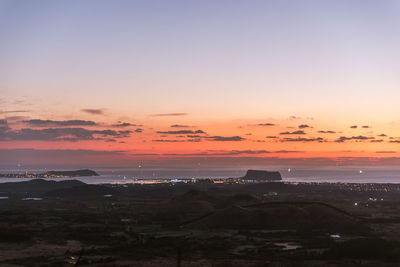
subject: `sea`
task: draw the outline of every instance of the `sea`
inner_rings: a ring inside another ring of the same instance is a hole
[[[245,175],[246,170],[149,170],[125,169],[93,169],[100,175],[98,176],[67,178],[46,178],[59,181],[75,179],[90,184],[119,184],[142,183],[147,181],[148,183],[155,182],[164,179],[208,179],[237,178]],[[400,183],[400,170],[376,169],[324,169],[320,170],[298,169],[272,169],[277,170],[281,173],[284,182],[303,183],[396,183]],[[39,173],[49,171],[48,169],[15,169],[0,169],[0,173],[21,173],[26,172]],[[27,181],[32,179],[26,178],[10,178],[0,177],[0,183],[9,182],[14,182]]]

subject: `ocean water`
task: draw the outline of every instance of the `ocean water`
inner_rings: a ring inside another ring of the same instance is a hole
[[[68,178],[58,178],[54,180],[65,180],[76,179],[89,184],[100,184],[109,183],[116,184],[137,183],[137,180],[146,180],[149,182],[159,179],[176,179],[189,178],[204,179],[209,178],[213,179],[234,177],[235,178],[244,176],[247,170],[157,170],[115,169],[113,170],[105,169],[103,170],[96,170],[101,176]],[[294,169],[279,169],[284,181],[291,182],[350,183],[400,183],[400,170],[376,169],[340,169],[318,170]],[[0,183],[5,182],[14,182],[31,180],[27,178],[0,178]],[[7,173],[16,172],[21,173],[21,170],[13,169],[1,169],[0,173]],[[42,169],[32,169],[23,171],[31,172],[35,172],[39,173],[45,171]]]

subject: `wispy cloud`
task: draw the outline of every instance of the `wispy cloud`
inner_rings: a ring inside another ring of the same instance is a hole
[[[88,113],[94,115],[104,115],[104,111],[101,109],[81,109],[82,112]]]
[[[113,124],[112,127],[127,127],[134,126],[138,126],[138,125],[130,123],[124,122],[118,122],[120,123]]]
[[[176,131],[157,131],[158,134],[171,134],[175,135],[180,134],[205,134],[205,132],[201,130],[194,130],[196,131],[188,130],[180,130]]]
[[[157,114],[150,114],[149,116],[155,117],[159,117],[174,116],[185,116],[189,114],[187,113],[159,113]]]
[[[329,134],[334,134],[337,132],[333,131],[328,131],[330,130],[326,131],[323,130],[319,131],[318,132],[318,133]]]
[[[249,124],[249,126],[276,126],[276,124],[272,123],[260,123],[256,124]]]
[[[31,126],[43,127],[62,126],[93,126],[97,125],[97,123],[93,121],[79,120],[66,120],[60,121],[52,120],[32,119],[30,120],[24,120],[23,123],[25,123]]]
[[[322,142],[326,141],[321,137],[313,138],[302,138],[298,137],[300,138],[286,138],[280,139],[280,142]]]
[[[132,132],[130,131],[99,130],[90,130],[83,128],[54,128],[38,129],[24,128],[19,130],[13,130],[9,129],[3,133],[0,137],[0,141],[10,141],[15,140],[34,141],[74,141],[72,142],[83,140],[104,140],[110,138],[122,138],[129,137]]]
[[[4,114],[17,113],[26,113],[31,111],[28,110],[9,110],[5,111],[0,111],[0,114]]]
[[[289,131],[283,132],[281,132],[280,135],[302,135],[307,134],[302,130],[297,130],[299,131],[287,132]]]
[[[301,151],[287,150],[280,150],[273,152],[276,153],[301,153],[305,151]]]
[[[208,139],[212,141],[241,141],[245,140],[245,138],[238,136],[227,136],[229,137],[221,136],[211,136],[209,137],[205,137]]]
[[[182,154],[176,153],[169,153],[164,155],[173,156],[231,156],[247,154],[249,155],[266,154],[272,153],[272,152],[265,150],[236,150],[222,151],[214,150],[210,150],[208,151],[196,153],[186,153]]]
[[[27,116],[6,116],[4,119],[8,121],[17,121],[29,119],[29,117]]]
[[[354,136],[350,137],[342,136],[335,140],[335,142],[340,143],[351,140],[359,140],[357,141],[370,140],[375,139],[375,137],[371,137],[363,136],[359,135],[361,136]]]
[[[172,128],[188,128],[191,126],[188,125],[174,124],[169,126]]]
[[[184,142],[184,140],[178,140],[164,139],[154,139],[156,140],[152,140],[152,142],[168,142],[166,143],[175,142]]]

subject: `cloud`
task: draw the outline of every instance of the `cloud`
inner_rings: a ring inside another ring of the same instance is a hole
[[[191,126],[187,125],[173,124],[175,125],[170,125],[171,128],[188,128]]]
[[[318,131],[318,133],[329,134],[333,134],[337,132],[333,131],[325,131],[321,130],[323,131]]]
[[[279,137],[275,136],[266,136],[266,138],[271,139],[275,139]]]
[[[276,153],[301,153],[305,151],[300,151],[286,150],[280,150],[273,152]]]
[[[285,132],[281,132],[280,135],[302,135],[306,134],[304,131],[300,130],[296,131],[290,132],[287,131]]]
[[[378,140],[370,140],[371,143],[380,143],[385,141],[381,139],[380,139]]]
[[[10,110],[6,111],[0,111],[0,114],[4,114],[15,113],[22,113],[31,112],[28,110]]]
[[[361,140],[359,141],[367,140],[371,140],[376,138],[374,137],[369,137],[363,136],[359,135],[361,136],[356,136],[348,137],[342,136],[335,140],[335,142],[341,143],[349,140]]]
[[[5,136],[6,134],[10,129],[8,125],[6,124],[0,124],[0,139],[1,141],[1,136]]]
[[[158,134],[205,134],[205,132],[201,130],[191,131],[193,130],[180,130],[176,131],[157,131]]]
[[[383,154],[389,153],[387,154],[394,153],[398,153],[395,151],[377,151],[374,153],[385,153]]]
[[[256,124],[251,124],[248,126],[276,126],[276,124],[270,123],[260,123]]]
[[[187,113],[161,113],[157,114],[151,114],[148,116],[157,117],[173,116],[185,116],[189,114]]]
[[[6,118],[5,116],[5,120],[10,121],[16,121],[28,119],[30,118],[26,116],[7,116]]]
[[[187,135],[187,137],[192,138],[200,138],[204,136],[196,135]]]
[[[334,141],[340,143],[343,142],[344,142],[348,140],[351,140],[353,138],[349,137],[342,136],[340,137]]]
[[[280,139],[280,142],[324,142],[324,139],[320,137],[314,138],[302,138],[298,137],[300,138],[288,138]]]
[[[142,128],[138,128],[134,131],[138,133],[144,132],[143,131],[143,129]]]
[[[353,125],[349,127],[353,129],[359,128],[358,127],[357,125]]]
[[[0,119],[0,125],[7,125],[8,124],[7,120]]]
[[[127,127],[134,126],[138,126],[138,125],[130,123],[125,122],[121,123],[113,124],[112,127]]]
[[[302,124],[297,127],[301,129],[307,128],[311,128],[312,127],[306,124]]]
[[[43,127],[60,126],[93,126],[97,125],[96,122],[92,121],[80,120],[66,120],[60,121],[50,120],[32,119],[30,120],[25,120],[22,122],[28,124],[31,126]]]
[[[152,140],[152,142],[184,142],[184,140],[176,140],[162,139],[155,139],[157,140]]]
[[[24,128],[19,130],[9,130],[3,133],[0,137],[0,141],[8,141],[17,140],[34,141],[32,140],[41,141],[69,141],[92,140],[104,140],[110,138],[121,138],[130,137],[131,131],[98,130],[90,130],[83,128],[54,128],[38,129]]]
[[[381,134],[377,136],[381,137],[387,137],[387,135],[385,134]]]
[[[245,138],[238,136],[222,137],[224,136],[212,136],[208,137],[204,137],[212,141],[241,141],[245,140]]]
[[[104,115],[104,113],[102,109],[81,109],[82,112],[84,112],[94,115]]]
[[[216,141],[241,141],[246,140],[245,138],[238,136],[208,136],[194,135],[188,134],[187,137],[190,138],[192,138],[187,140],[189,142],[200,142],[201,140]],[[199,131],[195,131],[194,133],[198,132]],[[187,132],[183,133],[181,134],[187,134],[185,133]]]
[[[21,105],[30,106],[33,104],[28,102],[24,99],[20,99],[18,100],[14,100],[12,103],[15,105]]]
[[[237,150],[225,151],[209,150],[209,151],[197,153],[188,153],[182,154],[172,153],[166,154],[164,155],[171,156],[232,156],[245,154],[252,155],[261,154],[265,154],[272,153],[266,150]]]
[[[199,142],[203,141],[199,138],[195,139],[188,139],[185,141],[190,142]]]
[[[372,128],[370,126],[364,125],[366,126],[362,126],[362,128]]]
[[[392,140],[390,141],[388,142],[390,143],[400,143],[400,140]]]
[[[351,139],[356,140],[366,140],[375,139],[375,137],[369,137],[363,136],[359,135],[361,136],[355,136],[351,137]]]

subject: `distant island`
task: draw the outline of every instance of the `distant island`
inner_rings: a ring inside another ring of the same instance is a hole
[[[4,174],[0,174],[0,177],[11,178],[69,178],[73,177],[92,176],[99,176],[99,174],[92,170],[86,169],[80,169],[82,170],[64,171],[52,171],[41,173],[18,173]]]
[[[278,181],[282,180],[282,178],[280,172],[276,171],[272,171],[256,170],[248,170],[245,176],[241,178],[242,180],[253,181],[259,181],[257,182],[264,181]]]

